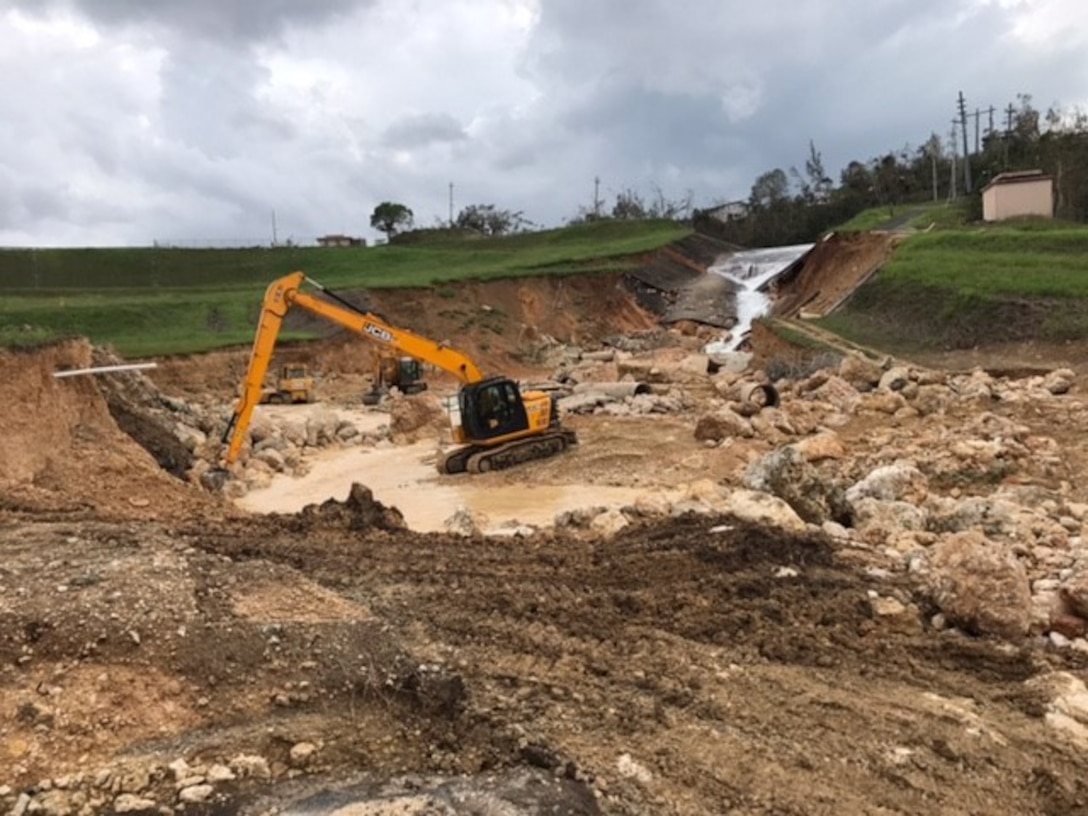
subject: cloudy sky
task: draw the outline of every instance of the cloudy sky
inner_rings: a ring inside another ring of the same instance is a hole
[[[1082,0],[395,0],[0,0],[0,246],[68,246],[267,243],[276,237],[305,244],[330,231],[374,238],[368,219],[377,203],[390,199],[410,206],[419,226],[431,226],[448,217],[451,183],[455,212],[467,204],[495,204],[543,226],[559,226],[592,204],[597,177],[605,203],[626,189],[678,199],[692,193],[696,207],[747,196],[755,176],[769,168],[803,167],[811,138],[834,177],[846,161],[921,142],[935,129],[947,136],[958,90],[966,94],[969,107],[1005,106],[1026,91],[1038,107],[1088,105],[1088,5]]]

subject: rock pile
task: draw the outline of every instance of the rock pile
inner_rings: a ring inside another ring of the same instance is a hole
[[[1088,505],[1072,500],[1059,442],[1003,415],[1003,409],[1029,407],[1053,417],[1054,427],[1085,427],[1088,408],[1073,396],[1076,375],[1067,369],[1021,380],[996,378],[981,370],[955,375],[850,354],[837,365],[796,380],[779,380],[772,385],[782,402],[771,408],[743,396],[767,385],[762,374],[730,371],[703,374],[717,396],[702,403],[692,433],[709,446],[728,446],[742,439],[764,443],[769,452],[752,460],[727,484],[690,484],[678,499],[648,496],[619,513],[601,508],[560,516],[556,525],[577,530],[614,532],[642,516],[691,512],[728,514],[794,531],[818,528],[844,546],[864,550],[916,578],[919,590],[937,610],[933,625],[1011,638],[1045,634],[1055,646],[1088,650],[1088,546],[1083,535]],[[696,355],[671,367],[635,361],[620,364],[683,405],[688,401],[674,391],[691,385],[700,366]],[[852,445],[838,430],[860,421],[871,429],[867,445]],[[622,406],[627,411],[637,396],[628,396]]]
[[[333,446],[376,445],[388,439],[388,425],[378,432],[364,433],[352,422],[344,419],[330,408],[318,407],[295,419],[273,421],[256,413],[247,434],[247,441],[238,460],[229,469],[231,479],[222,487],[227,498],[238,498],[251,490],[267,487],[277,473],[300,477],[309,471],[306,455],[314,450]],[[217,467],[222,452],[219,443],[200,448],[201,459],[195,462],[190,477],[198,480]]]
[[[97,771],[78,773],[43,780],[28,789],[16,790],[0,784],[0,809],[15,816],[34,813],[50,816],[72,816],[97,813],[138,814],[182,810],[188,806],[221,807],[234,800],[238,790],[250,781],[266,782],[278,775],[285,776],[303,773],[319,748],[311,743],[300,743],[289,749],[290,767],[281,768],[261,755],[241,754],[222,762],[189,762],[181,757],[167,764],[144,761],[119,764]]]

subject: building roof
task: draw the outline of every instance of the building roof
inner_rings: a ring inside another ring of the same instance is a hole
[[[984,190],[994,186],[1029,182],[1048,181],[1052,181],[1052,177],[1037,169],[1036,170],[1005,172],[1001,173],[996,176],[983,188]]]

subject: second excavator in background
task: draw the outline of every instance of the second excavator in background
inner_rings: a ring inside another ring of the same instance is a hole
[[[409,356],[378,352],[372,377],[372,390],[362,396],[362,403],[369,405],[378,404],[394,388],[406,395],[418,394],[428,389],[428,384],[422,380],[422,367],[419,361]]]
[[[578,441],[575,432],[562,426],[555,395],[538,390],[521,391],[517,382],[505,376],[486,376],[465,353],[391,324],[381,316],[359,308],[297,271],[274,281],[266,291],[241,395],[223,436],[225,466],[234,463],[241,452],[254,409],[261,400],[266,375],[283,320],[292,309],[300,308],[356,333],[380,347],[387,356],[403,356],[435,366],[452,375],[461,382],[451,419],[454,448],[438,458],[437,467],[442,474],[481,473],[555,455]],[[308,283],[317,293],[301,291]]]

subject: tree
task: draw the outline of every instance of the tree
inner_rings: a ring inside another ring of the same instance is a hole
[[[757,178],[751,190],[749,203],[754,208],[767,208],[786,200],[789,194],[789,180],[785,171],[777,168],[761,175]]]
[[[666,197],[660,187],[654,185],[654,196],[653,201],[646,213],[647,217],[684,221],[690,219],[694,195],[694,191],[688,190],[681,199],[671,200]]]
[[[895,154],[890,153],[881,158],[872,160],[872,176],[874,184],[874,190],[880,203],[889,207],[889,215],[894,215],[895,207],[903,198],[904,180],[898,158]]]
[[[617,194],[615,204],[612,209],[611,216],[616,219],[643,219],[647,217],[647,209],[643,200],[635,191],[629,189]]]
[[[370,218],[371,227],[386,234],[390,239],[401,231],[412,226],[414,215],[411,209],[402,204],[385,201],[376,206]]]
[[[826,175],[821,155],[816,149],[812,140],[809,142],[809,156],[805,164],[808,192],[814,200],[820,202],[826,201],[833,186],[833,180]]]
[[[530,223],[520,211],[516,212],[498,209],[494,204],[477,204],[467,206],[461,210],[455,221],[455,227],[474,230],[484,235],[496,236],[524,230]]]

